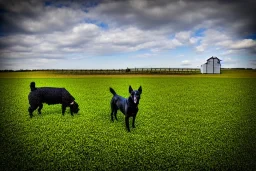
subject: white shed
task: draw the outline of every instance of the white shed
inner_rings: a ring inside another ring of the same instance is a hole
[[[216,57],[212,57],[210,58],[209,58],[205,64],[201,65],[201,72],[202,74],[206,73],[215,74],[220,74],[221,66],[220,62],[221,60]]]

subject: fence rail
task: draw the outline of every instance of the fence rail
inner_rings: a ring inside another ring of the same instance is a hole
[[[125,69],[43,69],[23,70],[3,70],[0,72],[28,72],[32,71],[36,72],[41,71],[51,72],[59,74],[79,74],[83,75],[90,74],[198,74],[200,73],[200,69],[196,68],[129,68]]]

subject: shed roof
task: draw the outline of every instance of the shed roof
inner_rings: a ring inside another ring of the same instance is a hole
[[[211,59],[217,59],[219,63],[221,60],[219,58],[211,56],[213,57],[210,58],[206,60],[209,61]]]

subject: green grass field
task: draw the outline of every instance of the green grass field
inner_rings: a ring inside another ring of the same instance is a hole
[[[131,170],[256,170],[256,117],[255,112],[256,100],[256,77],[245,78],[241,76],[237,78],[228,76],[187,76],[152,76],[100,76],[74,77],[59,78],[55,75],[45,76],[25,76],[25,75],[0,79],[1,106],[0,111],[0,161],[2,170]],[[41,116],[34,112],[34,117],[30,120],[28,112],[28,94],[30,90],[29,85],[31,81],[35,81],[37,86],[44,86],[65,87],[76,99],[80,107],[79,114],[71,116],[68,109],[63,117],[61,114],[61,105],[44,105]],[[139,107],[139,112],[136,119],[136,128],[132,128],[130,133],[126,132],[123,113],[118,112],[118,121],[110,122],[110,100],[112,95],[109,91],[109,87],[113,87],[118,94],[127,97],[129,84],[136,90],[141,84],[143,91]]]

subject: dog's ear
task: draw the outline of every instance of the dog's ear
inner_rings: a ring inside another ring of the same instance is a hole
[[[129,86],[129,92],[130,94],[133,90],[131,86]]]
[[[138,90],[140,93],[141,95],[142,93],[142,87],[140,86]]]

